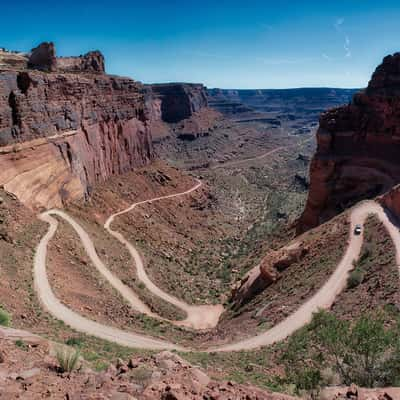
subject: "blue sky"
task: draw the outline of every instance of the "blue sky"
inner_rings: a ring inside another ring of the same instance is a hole
[[[112,1],[74,0],[61,2],[20,0],[16,2],[4,2],[1,6],[0,46],[26,51],[44,40],[55,41],[58,55],[77,55],[92,49],[100,49],[106,57],[106,66],[109,73],[129,76],[147,83],[177,81],[201,82],[210,87],[237,88],[277,88],[319,86],[344,87],[362,87],[366,85],[372,72],[386,54],[400,51],[400,1],[354,0],[298,1],[221,0],[183,1],[139,0],[116,0]]]

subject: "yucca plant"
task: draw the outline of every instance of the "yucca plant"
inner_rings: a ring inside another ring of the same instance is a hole
[[[64,373],[66,372],[70,373],[74,370],[76,369],[80,356],[80,352],[79,350],[75,350],[63,348],[57,350],[56,356],[58,363],[58,365],[60,372]]]

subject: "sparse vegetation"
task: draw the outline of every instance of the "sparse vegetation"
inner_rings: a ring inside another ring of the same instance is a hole
[[[371,314],[365,314],[353,322],[338,319],[334,314],[320,310],[314,317],[312,323],[299,331],[291,337],[282,356],[282,360],[285,366],[287,381],[295,384],[297,394],[305,390],[317,394],[319,386],[330,383],[323,371],[331,369],[339,376],[342,384],[348,385],[355,383],[360,386],[369,387],[397,384],[400,370],[400,323],[387,326],[387,322],[383,313]]]
[[[75,350],[63,348],[61,348],[57,350],[56,355],[60,372],[64,373],[66,372],[70,373],[74,371],[77,367],[80,356],[80,352],[79,350]]]
[[[15,345],[20,348],[26,351],[29,349],[29,346],[22,340],[19,339],[15,341]]]
[[[68,339],[67,339],[65,343],[69,346],[80,347],[82,347],[83,341],[83,339],[79,337],[72,337]]]
[[[0,305],[0,325],[2,326],[6,326],[6,327],[10,326],[11,322],[11,317],[9,313],[3,308]]]
[[[347,282],[347,287],[348,289],[352,289],[356,287],[361,283],[362,283],[364,275],[362,270],[361,269],[357,267],[350,273]]]

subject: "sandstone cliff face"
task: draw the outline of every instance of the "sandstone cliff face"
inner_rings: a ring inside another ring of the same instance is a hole
[[[195,113],[208,106],[206,91],[204,86],[200,84],[174,83],[170,83],[166,84],[157,84],[151,85],[151,90],[155,96],[161,100],[161,117],[164,122],[175,123],[190,117]]]
[[[320,119],[320,125],[317,135],[318,148],[310,167],[310,190],[306,208],[299,222],[298,229],[299,233],[316,226],[337,214],[362,199],[374,197],[387,191],[400,180],[400,52],[385,58],[373,75],[367,89],[355,95],[351,104],[323,113]]]
[[[143,85],[128,78],[105,75],[104,58],[100,52],[94,51],[78,57],[57,57],[53,42],[44,42],[27,54],[0,51],[0,184],[15,194],[27,205],[33,208],[60,206],[68,200],[81,196],[87,196],[95,183],[145,164],[153,157],[152,135],[160,140],[171,135],[192,139],[209,133],[214,123],[215,116],[204,111],[208,105],[204,85],[179,83],[154,85]]]
[[[168,138],[174,137],[184,140],[194,140],[202,136],[208,136],[215,127],[217,120],[222,116],[217,112],[209,108],[208,104],[206,88],[200,84],[176,83],[168,83],[166,84],[160,84],[146,85],[145,93],[146,97],[146,115],[150,121],[152,136],[155,143],[159,143]]]
[[[0,144],[6,147],[0,147],[0,183],[8,190],[14,193],[26,204],[34,208],[59,206],[68,199],[89,194],[93,184],[114,174],[123,173],[148,162],[153,156],[151,137],[145,114],[145,103],[142,85],[130,79],[98,74],[45,73],[37,71],[5,71],[0,74]]]

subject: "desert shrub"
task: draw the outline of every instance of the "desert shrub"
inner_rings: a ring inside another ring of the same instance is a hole
[[[367,260],[369,258],[373,251],[373,247],[371,243],[372,242],[366,242],[364,245],[359,261],[360,264]]]
[[[11,323],[11,318],[9,313],[0,306],[0,325],[8,327]]]
[[[30,348],[29,347],[23,340],[19,339],[15,341],[15,345],[20,348],[26,351]]]
[[[349,385],[355,383],[360,386],[371,387],[385,385],[392,385],[397,383],[400,370],[400,324],[390,328],[385,326],[385,317],[381,314],[376,315],[366,314],[352,323],[338,319],[334,314],[324,311],[320,311],[314,315],[313,319],[309,326],[292,336],[289,340],[283,359],[287,376],[296,386],[300,390],[314,390],[320,385],[324,383],[320,372],[326,367],[332,367],[339,375],[343,384]]]
[[[77,337],[70,337],[72,338],[68,338],[65,343],[69,346],[80,347],[82,347],[83,343],[83,340],[81,338]]]
[[[74,350],[63,348],[62,349],[58,349],[56,356],[58,363],[58,365],[60,372],[65,373],[63,372],[67,372],[69,373],[76,369],[80,356],[80,351],[78,350]]]
[[[347,288],[350,289],[357,287],[358,285],[362,283],[364,277],[364,273],[363,272],[360,268],[355,268],[349,275],[347,281]]]
[[[304,391],[312,392],[314,398],[316,397],[323,382],[321,371],[322,357],[319,351],[312,352],[309,347],[310,341],[308,328],[307,327],[297,331],[290,339],[286,351],[282,354],[282,359],[285,369],[287,384],[291,384],[295,387],[294,392],[300,395]]]

